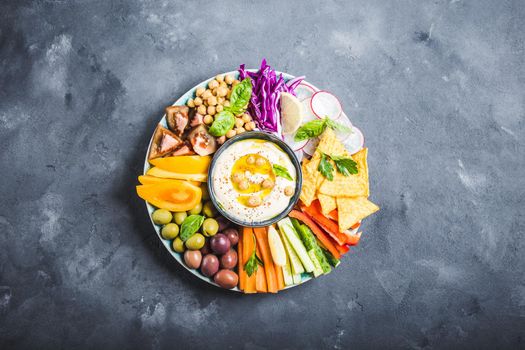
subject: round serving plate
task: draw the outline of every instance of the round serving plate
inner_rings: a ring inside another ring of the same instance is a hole
[[[183,254],[180,254],[173,251],[171,247],[171,241],[162,238],[160,231],[160,227],[153,222],[152,215],[156,208],[147,202],[145,202],[149,218],[158,237],[171,256],[187,270],[200,279],[219,288],[224,289],[219,286],[211,279],[203,275],[197,270],[189,269],[183,261]],[[171,105],[185,105],[190,98],[193,98],[195,90],[200,87],[206,87],[209,82],[216,77],[212,77],[198,84],[189,90]],[[153,132],[152,134],[145,157],[143,172],[144,175],[151,167],[148,161],[148,156],[153,138]],[[299,285],[313,278],[308,274],[304,273],[300,284],[296,284],[285,287],[284,289],[288,289]],[[286,82],[287,81],[295,77],[286,73],[276,71],[277,76],[281,74]],[[221,75],[231,75],[238,79],[239,74],[237,70],[225,73],[221,73]],[[159,122],[163,126],[168,128],[165,113]],[[310,83],[304,81],[316,91],[321,90]],[[240,288],[236,287],[228,290],[232,291],[241,292]],[[240,135],[249,135],[250,131]],[[252,69],[249,71],[257,71]],[[346,120],[349,119],[344,116]]]

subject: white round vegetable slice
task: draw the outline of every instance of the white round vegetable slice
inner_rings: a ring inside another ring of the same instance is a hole
[[[312,99],[308,98],[301,101],[301,102],[303,105],[303,113],[304,111],[303,120],[303,124],[312,120],[318,119],[311,109],[311,100]]]
[[[290,148],[295,152],[301,151],[305,146],[309,140],[305,140],[297,142],[294,139],[295,133],[293,134],[287,134],[283,135],[283,139]]]
[[[311,97],[315,92],[315,90],[312,86],[307,83],[306,84],[304,81],[299,84],[295,90],[296,95],[299,100],[304,100]]]
[[[313,94],[311,98],[310,103],[311,109],[316,116],[316,117],[321,119],[325,117],[328,117],[333,120],[337,120],[341,116],[342,112],[342,106],[340,102],[336,96],[327,91],[322,90]]]
[[[304,148],[303,149],[304,153],[305,153],[311,156],[314,154],[319,142],[319,138],[313,138],[309,140],[308,141],[308,142]]]
[[[354,154],[363,148],[364,142],[364,136],[360,130],[356,127],[352,127],[352,131],[343,135],[339,137],[345,147],[350,154]]]

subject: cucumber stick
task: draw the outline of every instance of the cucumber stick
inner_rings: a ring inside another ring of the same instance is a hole
[[[310,258],[303,244],[299,238],[293,227],[292,223],[289,218],[285,218],[278,222],[279,227],[284,234],[303,265],[306,272],[313,272],[315,268],[313,263]]]
[[[308,226],[300,223],[297,219],[293,218],[292,217],[291,221],[295,229],[303,243],[309,254],[310,254],[310,251],[314,251],[316,259],[324,274],[331,272],[331,267],[322,251],[321,247],[317,244],[316,237]],[[314,259],[311,260],[316,264],[315,263]]]
[[[299,274],[304,272],[304,269],[298,257],[291,246],[288,240],[281,229],[280,232],[281,239],[283,243],[288,256],[288,261],[292,275]]]
[[[323,274],[324,273],[319,262],[317,258],[314,250],[313,249],[309,251],[308,250],[308,254],[311,259],[313,263],[315,268],[313,272],[315,278]]]
[[[287,286],[294,284],[293,280],[293,276],[291,272],[291,268],[289,259],[287,258],[286,264],[282,267],[284,283]]]
[[[291,277],[293,277],[293,280],[294,284],[299,284],[303,281],[302,280],[301,274],[295,274]]]

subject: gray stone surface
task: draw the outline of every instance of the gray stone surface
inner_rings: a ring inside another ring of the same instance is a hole
[[[525,5],[522,1],[296,1],[191,2],[143,0],[41,1],[3,0],[0,6],[0,251],[0,348],[206,348],[210,346],[252,349],[277,348],[524,348],[525,339],[525,144],[525,46],[524,39]],[[164,107],[195,84],[219,72],[235,69],[241,62],[255,68],[264,56],[276,68],[306,78],[338,95],[352,121],[365,132],[369,153],[372,199],[383,209],[365,222],[363,243],[349,254],[335,272],[278,295],[245,296],[216,289],[196,279],[175,262],[159,244],[142,203],[134,192],[149,137]]]

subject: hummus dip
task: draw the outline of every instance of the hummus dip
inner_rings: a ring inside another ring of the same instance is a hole
[[[234,143],[222,152],[216,160],[212,174],[212,183],[217,203],[226,212],[232,217],[241,221],[254,223],[268,220],[282,213],[287,207],[294,193],[297,177],[296,170],[288,155],[278,146],[270,141],[258,139],[246,139]]]

